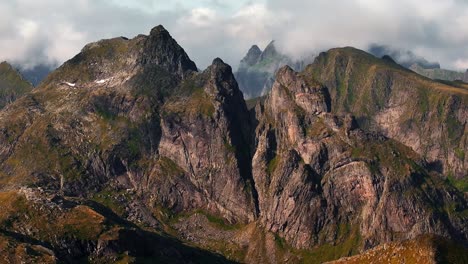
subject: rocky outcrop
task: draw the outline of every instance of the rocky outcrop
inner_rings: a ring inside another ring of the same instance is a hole
[[[365,252],[357,256],[344,258],[327,263],[332,264],[347,263],[345,264],[379,263],[390,263],[394,262],[417,263],[464,263],[468,261],[468,257],[465,253],[466,250],[458,245],[441,237],[430,235],[424,235],[412,240],[408,240],[400,242],[395,242],[379,246],[371,250]]]
[[[222,257],[209,252],[187,246],[177,241],[144,230],[122,219],[107,209],[92,202],[81,204],[74,199],[69,199],[49,193],[23,187],[19,192],[10,192],[0,193],[0,199],[3,211],[0,217],[2,225],[0,232],[0,240],[8,246],[0,248],[1,257],[0,262],[5,263],[14,262],[18,260],[31,262],[50,263],[76,263],[76,259],[85,259],[98,263],[127,262],[156,261],[176,263],[187,263],[187,259],[199,263],[203,261],[208,261],[216,263],[231,263]],[[10,223],[9,227],[5,227],[5,223]]]

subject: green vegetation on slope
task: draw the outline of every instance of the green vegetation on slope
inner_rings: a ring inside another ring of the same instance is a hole
[[[29,92],[33,90],[33,86],[22,77],[19,72],[6,62],[2,62],[0,65],[0,110],[4,107],[9,103],[16,100],[16,99]]]

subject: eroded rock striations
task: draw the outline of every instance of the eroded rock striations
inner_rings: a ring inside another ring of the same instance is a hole
[[[425,233],[450,234],[454,229],[464,230],[457,234],[466,237],[463,217],[452,215],[453,219],[446,223],[443,217],[425,210],[430,197],[436,196],[441,210],[446,205],[456,203],[462,207],[466,206],[463,196],[444,195],[440,188],[445,188],[433,181],[439,181],[431,177],[416,153],[397,142],[374,134],[368,134],[357,128],[352,116],[333,116],[329,111],[330,97],[326,88],[316,82],[307,75],[297,73],[286,67],[279,71],[271,93],[263,105],[258,105],[257,147],[253,162],[254,178],[259,195],[260,213],[260,221],[269,230],[282,235],[290,243],[299,248],[307,248],[318,244],[333,243],[339,240],[351,239],[355,245],[367,247],[398,238],[412,238],[416,235]],[[424,185],[425,191],[419,192]]]
[[[412,143],[387,131],[385,135],[363,129],[360,113],[344,96],[339,85],[328,80],[325,69],[336,75],[338,84],[347,71],[325,65],[323,69],[317,69],[325,55],[320,56],[312,68],[299,73],[286,66],[279,69],[270,94],[249,111],[231,69],[220,59],[215,59],[207,69],[200,73],[184,51],[162,26],[158,26],[147,36],[141,35],[131,39],[117,38],[89,44],[76,56],[51,73],[41,85],[0,112],[0,240],[10,246],[0,248],[5,261],[72,262],[76,257],[91,262],[112,262],[173,261],[177,263],[225,262],[234,261],[252,263],[317,263],[355,254],[386,242],[412,239],[424,234],[436,234],[466,246],[468,238],[465,197],[426,162],[423,155],[399,142]],[[452,110],[457,113],[456,121],[465,118],[463,97],[458,97],[459,88],[446,85],[439,90],[441,98],[449,98],[441,109],[443,116],[452,116]],[[249,64],[261,55],[255,48],[245,60]],[[406,73],[395,66],[385,72]],[[351,110],[359,116],[357,121],[351,114],[336,109]],[[431,114],[417,122],[431,122]],[[383,94],[391,94],[392,89],[384,86]],[[375,59],[376,65],[392,63]],[[435,83],[426,81],[430,92]],[[338,59],[339,65],[346,65],[346,59]]]

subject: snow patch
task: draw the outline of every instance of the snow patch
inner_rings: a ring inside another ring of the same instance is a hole
[[[98,84],[103,84],[111,80],[113,78],[108,78],[106,79],[96,80],[95,83]]]
[[[67,85],[71,87],[75,87],[77,85],[75,83],[65,82],[61,83]]]

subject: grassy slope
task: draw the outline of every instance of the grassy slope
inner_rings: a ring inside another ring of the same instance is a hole
[[[0,65],[0,109],[10,102],[15,100],[19,97],[26,93],[31,91],[34,87],[22,77],[12,66],[5,62],[1,62]]]

